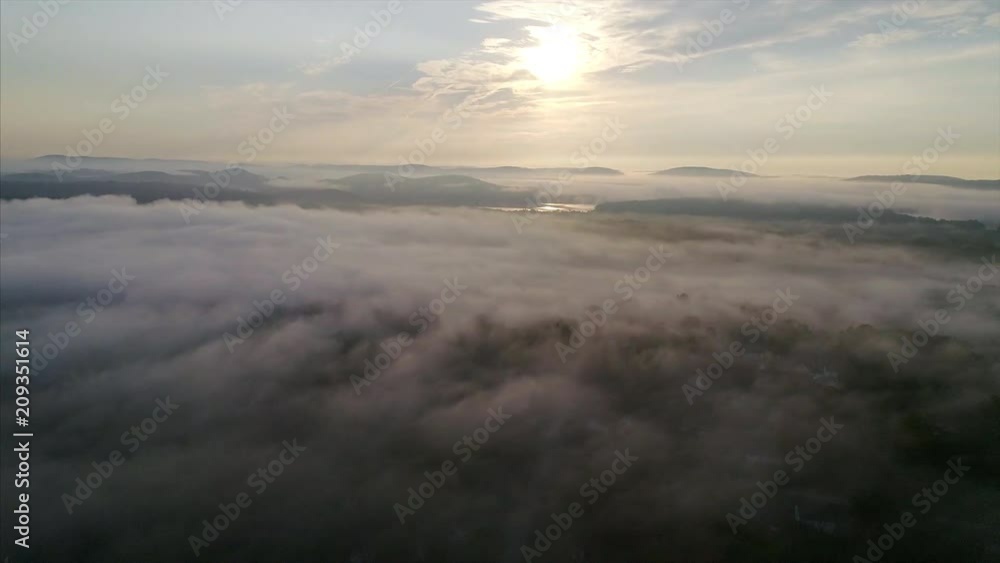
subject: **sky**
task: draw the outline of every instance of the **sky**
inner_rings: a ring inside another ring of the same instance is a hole
[[[38,2],[2,2],[0,60],[0,154],[5,160],[66,153],[110,123],[94,144],[92,156],[248,161],[240,144],[258,134],[255,163],[296,163],[575,166],[582,162],[637,172],[689,165],[738,168],[753,155],[766,155],[757,172],[766,175],[818,175],[903,174],[906,161],[932,147],[941,129],[958,138],[925,172],[973,178],[1000,178],[1000,0],[791,2],[786,0],[529,2],[263,2],[230,0],[213,2],[67,2],[49,15]],[[277,113],[292,116],[284,127],[263,133]],[[609,122],[621,132],[609,139]]]

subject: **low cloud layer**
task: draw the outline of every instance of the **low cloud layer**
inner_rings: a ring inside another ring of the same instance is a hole
[[[574,501],[586,510],[536,561],[761,561],[779,552],[797,560],[851,560],[928,486],[958,457],[973,469],[887,554],[887,560],[988,560],[1000,551],[986,524],[997,519],[995,490],[1000,424],[1000,275],[995,273],[956,311],[948,292],[989,269],[1000,242],[994,233],[954,234],[956,253],[914,241],[911,231],[886,227],[865,244],[851,245],[818,229],[709,219],[605,215],[537,216],[518,233],[508,212],[416,208],[354,212],[212,203],[187,225],[169,201],[139,206],[125,198],[89,198],[3,202],[2,353],[9,357],[15,329],[30,328],[36,357],[51,340],[60,350],[33,377],[33,552],[45,561],[194,560],[192,541],[226,504],[246,492],[253,502],[199,554],[203,560],[306,561],[524,561],[523,547]],[[780,468],[792,476],[763,509],[734,535],[728,516]],[[126,460],[68,515],[65,496],[116,449]],[[953,314],[903,365],[893,366],[888,356],[941,307]],[[401,524],[398,505],[450,459],[458,470]],[[808,441],[831,418],[844,427],[796,472],[785,454]],[[580,486],[605,471],[625,451],[639,458],[590,505]],[[178,405],[132,452],[121,438],[167,398]],[[304,450],[260,493],[247,477],[269,465],[294,439]],[[484,426],[493,408],[511,416],[467,457],[454,445]],[[371,366],[402,332],[411,339],[375,378]],[[723,374],[700,387],[696,377],[718,361]],[[257,311],[264,320],[248,332],[241,324]],[[834,524],[826,533],[802,523],[811,519]],[[79,325],[78,335],[61,340],[68,321]],[[746,351],[725,361],[735,341]],[[601,318],[605,319],[591,332],[581,321]]]

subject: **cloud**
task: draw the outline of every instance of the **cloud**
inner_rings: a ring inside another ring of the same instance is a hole
[[[347,55],[342,55],[336,56],[330,55],[305,63],[301,63],[298,67],[301,72],[308,76],[314,76],[323,74],[331,69],[349,62],[351,57]]]
[[[33,381],[34,429],[32,487],[33,550],[47,561],[174,560],[191,558],[187,538],[248,487],[245,480],[293,438],[308,449],[203,554],[213,560],[520,560],[519,547],[580,495],[579,486],[607,468],[617,450],[626,448],[640,459],[546,556],[560,561],[580,552],[592,560],[639,559],[653,552],[671,560],[759,559],[776,545],[804,560],[828,552],[853,553],[864,534],[826,535],[823,546],[792,517],[795,495],[820,493],[847,501],[850,513],[832,518],[849,530],[872,530],[907,506],[915,488],[929,484],[951,455],[960,455],[974,469],[921,526],[924,532],[893,548],[899,558],[973,559],[990,540],[966,532],[986,518],[992,493],[986,480],[996,459],[998,352],[1000,297],[995,283],[985,287],[899,375],[891,371],[885,356],[948,291],[980,266],[969,254],[995,243],[995,237],[956,239],[962,255],[894,240],[897,231],[877,229],[878,242],[850,247],[813,230],[699,218],[664,220],[599,215],[542,217],[517,236],[509,215],[500,212],[406,208],[359,213],[211,204],[187,227],[172,204],[137,205],[117,197],[3,202],[0,345],[10,351],[15,328],[31,327],[35,351],[70,320],[81,321],[75,307],[105,285],[113,267],[136,276],[120,299],[99,313]],[[777,457],[814,434],[821,417],[832,417],[846,427],[752,525],[734,537],[724,518],[776,468],[753,460]],[[120,443],[119,435],[149,415],[154,399],[166,396],[182,406],[70,517],[59,497]],[[514,416],[403,526],[392,507],[453,453],[452,446],[500,405]],[[801,298],[691,407],[681,390],[723,350],[787,287]],[[453,277],[468,287],[359,398],[351,382],[387,338],[416,329],[411,316],[433,301]],[[231,355],[221,337],[276,288],[289,299]],[[609,298],[621,307],[563,364],[555,344],[569,342],[581,319]],[[312,253],[317,237],[329,237],[341,246],[292,291],[282,275]],[[672,257],[626,300],[615,283],[645,264],[651,248],[661,245]],[[817,385],[809,371],[820,364],[839,373],[842,391]]]
[[[868,48],[881,47],[901,42],[912,41],[925,36],[926,32],[910,29],[897,29],[883,33],[871,33],[861,36],[856,40],[848,45],[852,47]]]

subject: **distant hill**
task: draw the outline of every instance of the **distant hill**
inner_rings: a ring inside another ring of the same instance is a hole
[[[365,201],[379,203],[402,204],[489,206],[525,206],[531,194],[509,190],[504,187],[469,176],[455,174],[435,176],[425,176],[409,178],[395,177],[395,181],[384,174],[372,173],[364,173],[342,178],[323,180],[326,185],[360,196]]]
[[[121,196],[130,197],[140,204],[145,204],[163,200],[189,200],[198,199],[195,190],[204,193],[204,187],[185,182],[135,181],[129,182],[85,179],[81,180],[41,180],[25,181],[11,180],[11,176],[4,176],[0,188],[0,200],[18,200],[38,198],[63,199],[85,196]],[[307,208],[355,205],[364,202],[357,196],[337,189],[290,189],[258,191],[230,187],[221,189],[209,199],[218,202],[242,202],[249,205],[267,205],[292,204]]]
[[[746,173],[738,170],[710,168],[711,167],[689,166],[672,168],[651,173],[651,175],[668,176],[695,177],[729,177],[735,174],[746,177],[759,177],[758,175]]]
[[[855,207],[799,203],[764,203],[739,200],[722,201],[717,199],[693,198],[676,198],[672,199],[644,200],[609,202],[598,205],[594,212],[613,213],[630,213],[722,217],[756,221],[773,221],[777,220],[827,222],[832,223],[851,223],[857,219],[858,212]],[[985,229],[984,225],[977,221],[950,221],[910,215],[886,210],[878,221],[885,223],[926,223],[930,224],[945,223],[972,229]]]
[[[397,165],[362,165],[340,164],[306,164],[308,165],[297,165],[305,169],[351,175],[364,174],[383,174],[387,173],[396,174],[400,174],[402,167]],[[419,176],[438,174],[442,173],[437,168],[425,165],[412,164],[407,166],[407,172]]]
[[[78,157],[79,163],[75,166],[68,165],[68,158],[64,155],[51,154],[24,161],[24,165],[34,170],[51,170],[54,164],[66,168],[83,168],[100,169],[115,172],[130,172],[153,171],[177,172],[183,169],[193,169],[206,171],[223,169],[226,163],[186,160],[156,159],[137,159],[118,157]]]
[[[26,172],[2,175],[5,182],[61,182],[104,181],[143,184],[151,183],[170,184],[179,184],[204,187],[211,183],[226,183],[227,187],[254,190],[264,189],[268,187],[268,178],[238,167],[227,171],[179,170],[173,173],[149,170],[130,172],[118,172],[86,168],[75,169],[61,174],[51,171]]]
[[[989,180],[991,179],[971,180],[948,176],[930,175],[866,175],[846,179],[846,181],[863,182],[897,182],[927,184],[940,185],[950,187],[981,190],[1000,190],[1000,179]]]
[[[204,161],[159,159],[135,159],[119,157],[79,157],[79,162],[73,159],[79,168],[97,169],[120,173],[157,171],[171,173],[219,170],[225,168],[225,163]],[[580,175],[611,176],[624,175],[621,171],[604,167],[564,168],[533,168],[517,166],[480,167],[464,166],[436,166],[411,164],[405,166],[407,173],[419,176],[458,174],[471,175],[490,175],[557,176],[565,171]],[[259,172],[275,169],[295,169],[318,172],[332,176],[371,173],[401,173],[401,165],[321,164],[240,164]],[[70,169],[65,155],[51,154],[15,163],[5,162],[5,172],[19,172],[50,171],[55,164]]]
[[[348,191],[365,195],[381,195],[400,192],[441,193],[454,193],[463,194],[472,193],[495,192],[502,191],[502,187],[473,177],[461,175],[445,175],[409,178],[399,177],[394,182],[391,176],[388,180],[385,174],[371,173],[364,173],[351,176],[324,181],[324,183],[334,186],[340,186]]]
[[[530,168],[514,166],[501,166],[499,167],[477,168],[457,168],[452,170],[456,171],[460,170],[472,173],[495,174],[509,174],[532,175],[542,174],[551,175],[558,175],[564,172],[568,172],[572,174],[587,175],[594,175],[617,176],[625,174],[617,169],[602,167],[568,168]]]
[[[222,187],[210,199],[220,202],[233,201],[254,205],[292,204],[307,208],[369,205],[416,205],[494,207],[532,207],[532,193],[513,190],[468,176],[452,175],[407,178],[388,184],[384,173],[367,173],[323,181],[329,187],[319,188],[275,187],[262,182],[262,177],[242,170],[232,176],[228,186]],[[170,174],[152,171],[118,174],[92,170],[81,171],[65,174],[61,181],[52,172],[36,172],[3,175],[0,184],[0,199],[9,200],[40,198],[63,199],[84,196],[103,196],[110,195],[131,197],[139,203],[150,203],[155,201],[200,199],[209,192],[205,187],[211,175],[207,173]]]
[[[593,175],[616,176],[625,174],[619,170],[602,167],[566,168],[532,168],[516,166],[474,167],[432,166],[424,165],[407,165],[407,171],[417,176],[460,174],[474,176],[482,175],[499,176],[513,175],[530,176],[557,176],[565,172],[577,175]],[[322,169],[341,172],[364,173],[400,173],[401,166],[375,165],[327,165],[309,165],[314,169]]]

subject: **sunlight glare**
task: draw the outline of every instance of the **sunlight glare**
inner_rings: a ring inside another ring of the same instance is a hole
[[[575,29],[562,25],[554,25],[548,27],[532,29],[532,34],[538,43],[536,46],[524,50],[522,57],[524,66],[537,78],[545,84],[556,84],[568,82],[577,77],[583,61],[583,49]]]

